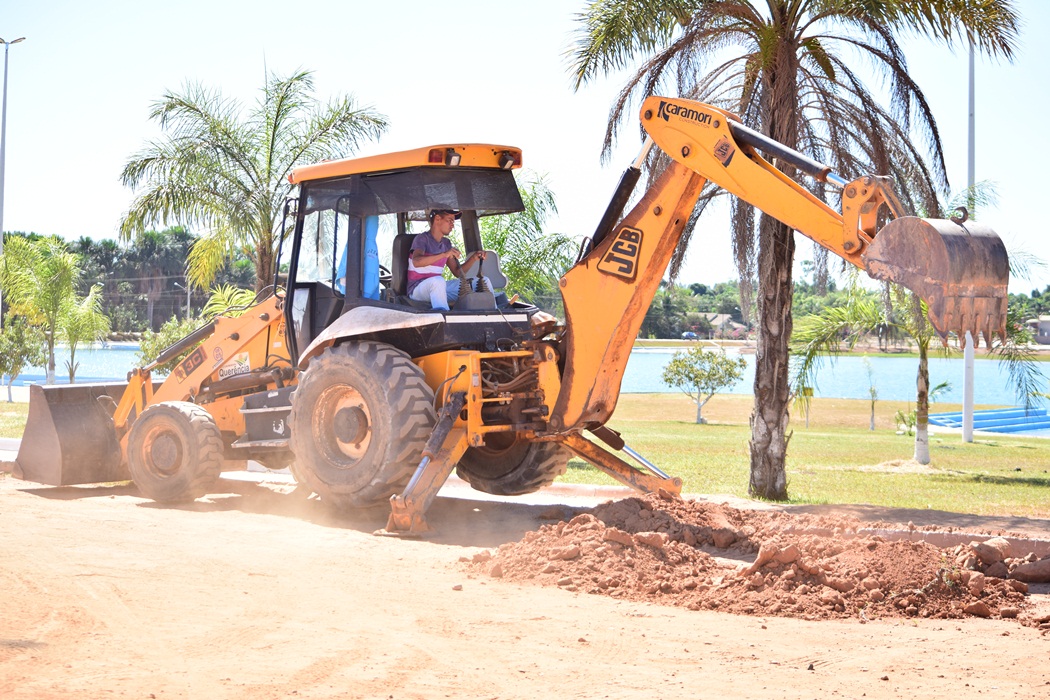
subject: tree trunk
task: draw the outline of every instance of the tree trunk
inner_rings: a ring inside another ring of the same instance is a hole
[[[787,499],[785,459],[788,441],[789,405],[789,342],[792,328],[791,307],[793,293],[792,268],[794,249],[793,231],[784,224],[763,214],[760,220],[759,274],[760,286],[757,311],[759,328],[756,353],[756,371],[754,385],[755,401],[751,421],[749,492],[752,496],[772,500]]]
[[[75,354],[76,344],[71,342],[70,347],[70,356],[67,368],[69,377],[69,382],[71,385],[75,383],[75,375],[77,367],[75,360]]]
[[[51,385],[55,384],[55,359],[54,336],[54,331],[52,330],[49,335],[47,344],[48,358],[46,370],[46,377],[45,382],[47,385]]]
[[[256,276],[255,289],[257,293],[273,282],[274,272],[274,260],[275,252],[273,249],[273,240],[269,237],[263,237],[256,254]]]
[[[710,394],[706,399],[702,399],[698,393],[696,401],[697,405],[696,422],[698,424],[706,424],[706,420],[702,416],[702,408],[712,396]]]
[[[751,422],[749,493],[753,496],[771,500],[786,500],[786,455],[789,438],[789,344],[792,327],[791,309],[793,293],[792,268],[794,253],[794,232],[785,224],[763,213],[759,221],[758,282],[756,372],[754,386],[755,401]],[[780,41],[771,67],[762,72],[766,85],[763,121],[770,137],[791,148],[796,148],[799,133],[798,62],[795,45],[789,41]],[[795,178],[795,169],[785,161],[777,165],[788,177]]]
[[[155,303],[161,296],[164,292],[164,273],[162,268],[149,268],[150,279],[146,281],[144,286],[147,303],[147,327],[154,332],[158,331],[160,326],[155,321]]]
[[[929,405],[928,344],[919,341],[918,345],[919,355],[919,362],[917,378],[916,413],[916,431],[914,451],[914,460],[920,464],[926,465],[931,463],[929,448],[928,423]]]

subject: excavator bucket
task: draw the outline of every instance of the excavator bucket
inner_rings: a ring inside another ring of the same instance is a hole
[[[866,271],[874,278],[899,284],[918,294],[927,304],[931,321],[943,339],[953,331],[961,340],[969,330],[976,345],[979,341],[979,333],[983,333],[987,345],[991,345],[993,333],[1005,340],[1009,268],[1007,252],[1000,238],[990,228],[967,221],[960,223],[948,220],[901,217],[890,222],[879,231],[863,256]]]
[[[18,479],[56,486],[128,480],[131,476],[122,461],[121,451],[108,405],[119,402],[128,384],[119,382],[73,385],[31,386],[28,418],[12,474]]]

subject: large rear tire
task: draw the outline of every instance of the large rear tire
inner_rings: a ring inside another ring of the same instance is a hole
[[[379,504],[403,490],[421,459],[421,452],[435,425],[434,395],[421,370],[406,354],[382,343],[366,341],[331,347],[314,360],[300,378],[293,400],[290,421],[292,450],[296,456],[295,476],[326,501],[341,509]]]
[[[144,495],[158,502],[169,503],[191,501],[206,494],[218,480],[223,462],[224,447],[221,434],[212,417],[206,410],[192,403],[172,401],[146,407],[132,426],[128,439],[128,466],[133,480]]]
[[[552,484],[557,477],[565,473],[571,453],[559,444],[550,442],[530,442],[505,434],[489,434],[483,447],[470,447],[461,458],[457,468],[457,475],[469,483],[476,490],[496,495],[521,495],[534,492]]]

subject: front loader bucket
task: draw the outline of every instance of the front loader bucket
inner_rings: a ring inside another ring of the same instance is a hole
[[[969,221],[959,224],[949,220],[902,217],[892,221],[879,231],[863,256],[867,272],[874,278],[899,284],[918,294],[927,304],[931,321],[943,339],[952,331],[962,340],[966,331],[970,331],[975,344],[979,342],[979,332],[983,334],[989,347],[994,333],[1005,339],[1009,267],[1006,249],[999,237],[989,228]]]
[[[31,386],[28,418],[12,474],[17,478],[54,486],[127,480],[131,478],[122,462],[120,446],[110,412],[98,401],[99,397],[109,397],[119,403],[127,383],[113,383]]]

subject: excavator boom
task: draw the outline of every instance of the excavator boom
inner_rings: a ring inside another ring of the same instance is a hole
[[[905,216],[888,178],[866,175],[849,182],[823,165],[739,123],[735,115],[706,104],[652,96],[642,106],[642,122],[649,135],[668,155],[769,215],[775,217],[866,272],[875,279],[897,283],[914,291],[927,303],[934,326],[942,338],[953,332],[961,339],[969,330],[976,342],[981,332],[990,346],[993,334],[1005,335],[1007,287],[1009,269],[1007,253],[1001,240],[991,229],[965,220],[943,220]],[[835,211],[762,157],[760,151],[792,165],[808,175],[842,190],[842,211]],[[883,206],[893,218],[885,227],[877,227]]]
[[[675,161],[623,219],[619,217],[637,179],[648,143],[633,167],[628,169],[592,241],[592,248],[560,280],[567,321],[563,349],[566,359],[560,394],[549,422],[557,433],[603,425],[615,408],[630,347],[704,185],[710,181],[808,237],[876,279],[897,283],[917,293],[928,305],[931,322],[944,339],[952,331],[962,338],[968,330],[976,341],[982,332],[990,345],[993,334],[1005,335],[1008,260],[1005,248],[993,230],[968,222],[907,217],[887,178],[868,175],[849,181],[825,166],[742,125],[735,115],[704,103],[652,96],[641,107],[641,121],[651,140]],[[765,159],[760,151],[842,191],[841,211],[835,210]]]

